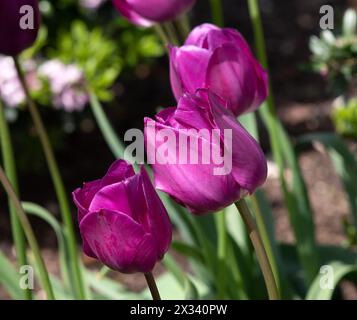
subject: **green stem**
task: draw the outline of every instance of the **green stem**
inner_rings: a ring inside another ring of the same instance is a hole
[[[223,27],[224,25],[224,17],[221,2],[221,0],[210,0],[211,7],[212,19],[214,24],[220,27]]]
[[[147,284],[151,293],[153,300],[161,300],[161,299],[155,280],[153,275],[150,271],[149,273],[145,273],[145,278],[147,282]]]
[[[173,45],[178,46],[179,44],[179,39],[178,39],[176,30],[172,22],[167,22],[163,24],[164,29],[169,38],[170,43]]]
[[[185,15],[181,15],[177,20],[177,23],[176,23],[180,32],[183,42],[185,41],[187,37],[191,30],[190,23],[189,19],[187,14],[183,14]]]
[[[226,291],[226,274],[227,270],[226,266],[227,252],[227,234],[225,216],[224,212],[215,214],[216,225],[218,237],[218,246],[217,250],[218,262],[219,263],[218,268],[218,299],[224,299]]]
[[[166,50],[167,50],[167,46],[170,42],[170,41],[163,28],[160,24],[154,24],[153,28],[160,38]]]
[[[18,218],[21,223],[29,244],[33,252],[42,286],[46,293],[48,299],[53,300],[55,299],[54,295],[47,270],[43,260],[41,254],[38,244],[28,219],[17,196],[15,191],[9,180],[6,175],[2,167],[0,165],[0,180],[8,196],[15,208]]]
[[[259,112],[268,129],[273,157],[279,168],[280,181],[284,194],[284,199],[290,215],[290,220],[297,218],[294,213],[296,204],[292,203],[300,201],[303,206],[304,198],[301,197],[295,201],[290,192],[285,177],[285,163],[286,157],[283,152],[293,152],[293,150],[283,149],[280,141],[283,139],[289,140],[286,133],[277,117],[274,99],[269,80],[269,95],[266,103],[260,108]],[[254,33],[255,43],[257,51],[257,55],[263,67],[268,71],[269,67],[268,62],[263,27],[260,13],[258,0],[247,0]],[[307,285],[311,283],[315,277],[318,269],[319,261],[315,248],[310,251],[306,250],[306,245],[298,245],[298,250],[299,256],[306,274]],[[306,225],[308,227],[302,232],[297,228],[295,223],[292,222],[297,243],[302,243],[309,242],[310,247],[316,247],[314,238],[313,221],[308,221],[312,219],[311,215],[307,218],[305,213],[310,209],[305,207],[299,213],[304,221],[307,221]],[[296,179],[302,180],[301,176]],[[293,167],[291,171],[296,171]],[[310,205],[307,202],[307,207]]]
[[[70,209],[63,182],[60,173],[48,135],[39,112],[36,105],[31,97],[27,84],[18,59],[17,57],[13,57],[20,82],[25,93],[29,110],[35,127],[41,143],[53,182],[59,203],[64,224],[67,235],[69,252],[73,276],[74,276],[74,285],[79,299],[85,299],[85,290],[84,290],[82,277],[77,250],[77,245],[73,223]]]
[[[255,218],[257,223],[258,229],[262,239],[263,244],[266,250],[267,255],[273,272],[275,281],[279,292],[280,297],[281,295],[280,281],[277,264],[274,255],[270,239],[269,238],[268,232],[264,221],[263,215],[261,210],[257,199],[255,195],[252,195],[251,200],[252,205],[255,213]]]
[[[235,204],[245,224],[254,248],[261,268],[270,300],[279,300],[279,295],[273,272],[263,243],[255,222],[244,199],[242,199]]]
[[[4,109],[1,100],[0,103],[0,133],[1,147],[4,166],[4,169],[16,193],[18,194],[18,187],[16,171],[12,144],[8,126],[7,121],[5,117]],[[24,234],[19,220],[16,213],[15,208],[9,198],[9,207],[12,233],[15,245],[17,260],[19,266],[27,265],[26,244]],[[28,300],[32,299],[32,295],[31,290],[27,289],[26,288],[25,292],[25,298]]]

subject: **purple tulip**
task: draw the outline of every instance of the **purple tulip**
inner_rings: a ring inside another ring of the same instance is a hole
[[[0,52],[1,54],[14,56],[20,53],[25,49],[31,46],[35,42],[39,28],[40,22],[40,16],[38,2],[37,0],[0,0]]]
[[[229,108],[236,116],[256,110],[266,98],[268,94],[268,87],[267,74],[254,57],[247,43],[239,32],[233,29],[222,29],[210,24],[204,24],[195,28],[190,34],[182,47],[170,47],[171,75],[171,83],[174,94],[177,100],[186,92],[194,94],[197,89],[204,88],[208,88],[229,102]]]
[[[265,182],[267,175],[267,164],[263,153],[259,145],[237,121],[234,115],[228,110],[219,97],[207,90],[200,90],[195,94],[186,94],[181,97],[176,108],[169,108],[162,111],[156,116],[156,121],[148,118],[145,119],[145,132],[146,146],[149,160],[152,164],[156,188],[168,194],[179,203],[185,206],[193,213],[198,215],[217,211],[240,199],[244,195],[253,193],[257,187]],[[218,175],[215,171],[217,166],[213,159],[213,151],[227,155],[228,162],[223,164],[228,170]],[[207,154],[207,147],[211,149],[208,161],[197,161],[196,153],[203,160],[203,153]],[[183,154],[182,145],[186,150],[187,158],[196,160],[181,161],[179,154]],[[176,143],[172,143],[172,139],[166,139],[170,132],[174,134]],[[211,140],[207,133],[217,132],[218,138],[214,140],[211,133]],[[230,138],[226,140],[226,134],[230,133]]]
[[[78,215],[80,230],[83,242],[83,250],[88,256],[98,259],[104,264],[115,270],[125,273],[142,272],[150,272],[157,261],[161,259],[171,244],[172,230],[167,212],[155,190],[146,171],[142,168],[140,174],[135,174],[131,165],[122,160],[118,160],[110,168],[105,176],[101,179],[84,184],[83,188],[73,192],[73,198],[78,210]]]
[[[196,0],[113,0],[114,4],[119,12],[125,17],[132,23],[136,25],[148,27],[155,23],[159,23],[171,20],[175,18],[189,10],[194,4]]]

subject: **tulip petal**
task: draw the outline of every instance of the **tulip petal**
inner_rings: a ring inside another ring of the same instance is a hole
[[[125,0],[131,8],[135,10],[136,13],[145,18],[152,21],[158,22],[162,22],[170,20],[181,14],[185,11],[190,9],[193,5],[196,0],[152,0],[148,1],[138,0]]]
[[[172,228],[170,220],[167,211],[157,193],[154,188],[148,175],[143,166],[140,174],[142,178],[142,186],[146,201],[147,209],[147,214],[149,221],[152,236],[154,236],[157,243],[158,251],[162,256],[168,249],[172,239]]]
[[[214,175],[215,164],[180,164],[177,160],[177,154],[179,154],[179,145],[177,142],[176,148],[172,147],[168,148],[167,155],[168,163],[174,164],[161,164],[157,162],[153,165],[155,187],[160,190],[168,194],[178,202],[186,206],[193,214],[204,214],[217,211],[227,206],[240,197],[240,187],[231,175],[220,176]],[[203,137],[198,135],[194,137],[191,131],[189,136],[186,131],[178,130],[156,122],[156,130],[167,129],[174,130],[176,136],[181,135],[181,139],[185,135],[188,142],[191,139],[197,139],[199,145],[204,144]],[[145,132],[147,148],[151,148],[155,145],[158,150],[162,142],[156,140],[156,135],[149,135]],[[189,155],[197,152],[193,143],[188,143],[189,149],[187,153]],[[145,119],[145,123],[149,120],[150,119]],[[202,155],[198,150],[199,156]]]
[[[210,51],[193,46],[184,46],[177,50],[175,57],[173,61],[175,69],[180,76],[182,87],[182,93],[188,92],[193,93],[199,88],[204,88],[205,84],[206,74],[211,55]],[[175,92],[176,98],[180,98],[182,94],[180,96]],[[178,86],[174,81],[173,86]],[[176,89],[177,92],[181,91]],[[175,74],[173,77],[176,78]]]
[[[238,184],[245,190],[251,193],[253,193],[257,187],[264,183],[267,177],[267,163],[265,159],[264,154],[259,145],[249,133],[241,126],[232,113],[221,105],[216,97],[212,93],[208,93],[208,96],[213,116],[218,128],[222,131],[225,129],[231,129],[232,131],[233,149],[231,150],[232,154],[232,160],[233,168],[232,173]]]
[[[83,184],[83,189],[79,188],[75,190],[72,194],[73,199],[78,209],[78,217],[79,223],[87,213],[91,202],[95,194],[99,191],[100,187],[100,184],[101,180],[97,180],[92,182],[86,183]]]
[[[234,113],[238,115],[251,110],[256,88],[255,74],[255,70],[246,55],[238,48],[229,44],[225,44],[214,51],[210,60],[207,73],[206,83],[208,83],[211,90],[220,96],[227,98],[233,107],[234,105]]]
[[[177,63],[176,61],[177,53],[179,49],[176,47],[169,46],[170,67],[170,80],[173,93],[177,101],[179,100],[182,95],[183,95],[184,91],[178,69],[177,68]]]
[[[136,12],[133,9],[127,0],[113,0],[113,2],[118,11],[133,24],[144,27],[149,27],[153,25],[154,24],[151,20],[146,19]]]
[[[207,39],[207,35],[213,30],[220,30],[220,28],[212,24],[206,23],[204,23],[194,28],[190,33],[185,42],[185,45],[191,45],[203,48],[208,49]]]
[[[117,160],[111,165],[106,174],[103,178],[101,184],[102,187],[113,183],[119,182],[135,175],[135,173],[132,166],[127,163],[126,161],[120,159],[118,160]]]
[[[108,210],[102,210],[99,212],[93,212],[87,215],[81,222],[80,227],[82,237],[95,255],[101,262],[113,269],[124,273],[141,272],[148,272],[152,270],[158,257],[155,241],[151,235],[147,234],[139,224],[126,215],[120,212],[115,212]]]
[[[120,211],[132,217],[132,212],[129,200],[127,196],[127,190],[125,182],[119,182],[114,184],[108,185],[100,189],[95,195],[92,200],[90,204],[89,211],[94,212],[104,209],[115,211]]]
[[[40,17],[38,1],[36,0],[0,0],[0,52],[1,54],[14,56],[19,54],[22,51],[29,47],[35,42],[40,24]],[[21,28],[20,22],[22,17],[24,16],[20,9],[24,5],[30,6],[33,10],[33,19],[34,23],[33,28]]]

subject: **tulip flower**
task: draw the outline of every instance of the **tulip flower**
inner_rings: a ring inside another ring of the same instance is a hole
[[[156,23],[160,23],[174,19],[180,15],[188,11],[194,4],[197,0],[113,0],[114,4],[118,11],[132,23],[136,25],[148,27]]]
[[[38,0],[0,0],[0,52],[1,54],[14,56],[20,53],[24,50],[29,47],[35,42],[39,28],[40,22],[40,15],[39,11]]]
[[[152,270],[156,262],[162,258],[171,243],[172,229],[167,212],[155,190],[146,171],[142,168],[140,174],[135,174],[131,165],[122,160],[118,160],[110,168],[105,176],[101,179],[84,184],[83,188],[73,192],[73,198],[78,210],[78,217],[84,252],[89,256],[97,259],[112,269],[125,273],[142,272],[147,273]]]
[[[177,108],[168,108],[156,115],[156,120],[145,118],[145,136],[148,158],[153,167],[155,187],[168,194],[179,203],[185,206],[194,214],[199,215],[217,211],[235,202],[245,195],[253,193],[257,187],[265,182],[267,175],[267,164],[263,153],[259,145],[237,121],[234,115],[227,109],[223,101],[216,95],[207,90],[200,90],[195,94],[185,94],[179,100]],[[218,150],[218,156],[223,155],[227,161],[215,161],[213,156]],[[223,168],[223,166],[229,169],[218,172],[218,167]],[[206,133],[216,133],[219,137],[214,140],[214,134]],[[174,140],[170,136],[170,132],[174,135]],[[230,138],[225,138],[229,132]],[[205,153],[206,159],[202,160]],[[188,161],[180,161],[184,158]]]
[[[171,70],[170,75],[172,88],[177,101],[185,92],[194,93],[197,89],[204,88],[208,88],[229,102],[229,109],[237,116],[249,112],[255,111],[262,103],[266,98],[268,94],[268,87],[267,74],[254,57],[247,43],[239,32],[233,29],[222,29],[210,24],[204,24],[195,28],[190,34],[182,47],[170,47],[170,58]]]

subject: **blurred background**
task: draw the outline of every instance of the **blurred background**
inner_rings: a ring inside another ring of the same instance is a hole
[[[102,176],[108,166],[114,159],[101,135],[93,118],[85,91],[84,78],[90,83],[105,106],[105,110],[116,131],[122,136],[130,128],[143,128],[143,116],[153,116],[158,108],[175,105],[175,100],[171,94],[167,58],[158,38],[152,29],[138,29],[122,19],[114,9],[110,0],[40,0],[44,25],[35,48],[27,51],[24,55],[27,76],[51,137],[67,189],[73,190],[84,182]],[[272,85],[280,119],[292,138],[305,133],[323,131],[337,131],[344,136],[351,150],[357,155],[357,104],[351,99],[357,91],[353,81],[356,71],[357,47],[335,44],[336,48],[344,52],[343,59],[328,60],[318,49],[323,45],[320,35],[320,6],[327,4],[332,5],[335,11],[335,35],[343,34],[343,17],[347,8],[357,8],[357,1],[349,0],[326,1],[322,0],[260,0],[268,53]],[[20,90],[11,76],[11,66],[5,57],[0,57],[0,95],[6,106],[6,114],[11,126],[22,199],[42,204],[59,217],[55,196],[44,159]],[[349,241],[347,232],[349,208],[345,193],[329,157],[317,144],[302,150],[299,159],[315,215],[316,235],[318,243],[339,245]],[[274,211],[277,239],[289,243],[295,242],[279,186],[277,167],[270,161],[268,180],[264,188]],[[252,29],[245,0],[222,0],[226,26],[238,29],[253,47]],[[30,218],[51,270],[55,272],[58,264],[56,258],[56,239],[51,230],[40,220]],[[10,225],[6,209],[6,199],[1,190],[0,205],[0,248],[11,257],[13,253]],[[206,0],[199,0],[191,14],[192,26],[211,20],[210,11]],[[357,288],[347,283],[344,289],[347,298],[357,298]],[[269,160],[270,148],[267,135],[262,134],[262,143]],[[337,111],[342,105],[346,110],[348,102],[353,112],[348,116]]]

